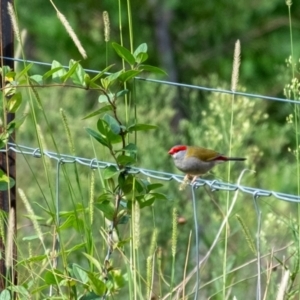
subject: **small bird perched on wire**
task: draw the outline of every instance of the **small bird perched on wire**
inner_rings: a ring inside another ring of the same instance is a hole
[[[205,174],[217,164],[222,163],[228,161],[243,161],[247,158],[233,157],[228,157],[221,154],[213,150],[195,146],[180,145],[176,145],[170,149],[168,153],[173,157],[175,165],[178,169],[186,174],[184,180],[191,179],[192,177],[192,184],[201,175]]]

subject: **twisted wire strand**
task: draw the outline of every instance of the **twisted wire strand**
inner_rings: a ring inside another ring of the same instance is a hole
[[[36,158],[39,158],[44,155],[51,159],[65,163],[75,163],[95,169],[99,168],[101,169],[105,169],[111,166],[117,167],[117,165],[110,162],[100,161],[94,158],[91,159],[48,151],[46,150],[42,151],[38,148],[34,148],[9,142],[7,149],[0,149],[0,152],[14,151],[17,154],[30,155]],[[273,196],[277,199],[289,202],[300,202],[300,196],[270,190],[262,189],[255,187],[250,187],[238,184],[227,183],[217,180],[207,180],[200,178],[195,184],[195,189],[206,185],[213,191],[235,191],[239,190],[244,193],[257,197],[269,197]],[[153,170],[136,167],[129,167],[126,172],[133,174],[141,174],[151,178],[166,181],[174,180],[178,182],[183,182],[183,176],[181,175]]]

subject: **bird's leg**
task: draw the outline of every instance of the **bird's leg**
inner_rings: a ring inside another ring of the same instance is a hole
[[[193,176],[195,175],[188,174],[187,173],[184,177],[182,184],[181,184],[179,189],[182,190],[184,190],[189,183],[192,184],[196,181],[199,176],[200,175]]]
[[[196,180],[197,180],[199,176],[194,176],[191,182],[192,185]]]

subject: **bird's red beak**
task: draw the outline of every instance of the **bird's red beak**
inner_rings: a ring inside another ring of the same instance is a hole
[[[174,153],[174,149],[173,148],[169,150],[168,153],[168,154],[173,155]]]

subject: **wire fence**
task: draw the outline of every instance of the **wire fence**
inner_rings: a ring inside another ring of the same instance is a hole
[[[256,242],[257,252],[257,292],[256,299],[261,299],[261,288],[260,241],[261,219],[261,213],[257,202],[258,198],[265,197],[271,197],[292,203],[300,203],[300,196],[292,194],[282,193],[282,192],[241,185],[239,181],[235,184],[218,180],[207,180],[200,177],[195,183],[191,184],[194,209],[194,215],[196,238],[196,249],[199,254],[198,229],[198,222],[196,212],[196,202],[194,190],[198,188],[206,186],[212,191],[229,191],[231,192],[240,191],[253,197],[257,219]],[[38,159],[44,156],[57,162],[56,193],[58,198],[59,166],[62,164],[78,164],[93,169],[105,169],[111,166],[118,167],[114,163],[102,161],[95,158],[87,158],[44,150],[14,143],[8,143],[7,147],[0,150],[0,152],[8,153],[10,151],[17,154],[30,156]],[[245,97],[292,104],[300,104],[300,102],[295,100],[261,95],[252,93],[247,93],[229,90],[219,89],[172,82],[147,78],[137,77],[134,80],[144,81],[152,83],[174,86],[184,88],[200,90],[216,93],[232,94]],[[169,181],[173,180],[180,183],[183,182],[184,176],[171,173],[153,170],[137,167],[127,167],[126,172],[132,174],[140,174],[153,179],[165,181]],[[195,299],[197,299],[197,293],[199,289],[199,270],[201,265],[209,255],[216,244],[222,231],[225,226],[231,211],[235,203],[232,203],[229,211],[221,226],[218,234],[207,255],[200,262],[198,257],[196,270],[197,278],[195,290]],[[1,58],[18,62],[33,63],[38,65],[51,67],[51,64],[42,62],[5,57]],[[89,73],[99,73],[99,70],[84,69]],[[57,204],[57,217],[59,214],[59,207]],[[173,290],[180,290],[180,285]],[[63,66],[68,70],[69,66]],[[110,253],[106,259],[109,260]],[[58,240],[56,246],[59,245]]]
[[[300,202],[300,197],[293,195],[267,190],[249,187],[238,184],[234,184],[213,180],[199,179],[191,185],[193,209],[195,228],[195,246],[199,254],[198,225],[198,221],[195,190],[198,188],[206,185],[213,191],[223,190],[224,191],[240,191],[252,195],[257,216],[256,244],[257,256],[257,294],[256,299],[261,299],[261,267],[260,246],[261,216],[261,212],[257,202],[259,197],[268,197],[272,196],[280,200],[291,202]],[[60,166],[63,164],[78,164],[93,169],[105,169],[111,166],[118,167],[114,163],[102,161],[95,159],[86,158],[43,150],[13,143],[8,143],[8,148],[0,150],[2,152],[7,152],[11,151],[20,155],[27,155],[39,159],[43,156],[56,161],[57,174],[56,175],[56,208],[57,224],[59,224],[59,213],[60,207],[59,202],[59,182]],[[222,223],[215,239],[206,255],[200,260],[199,255],[196,255],[197,265],[189,275],[184,282],[173,288],[173,292],[179,293],[181,291],[183,284],[187,284],[192,278],[192,274],[196,274],[196,279],[194,289],[194,300],[198,299],[198,295],[200,284],[200,269],[210,255],[216,245],[220,235],[226,224],[237,199],[237,194],[235,194],[234,199],[230,206],[228,213]],[[131,174],[141,174],[151,178],[166,181],[174,180],[178,182],[183,182],[183,176],[175,174],[135,167],[130,167],[125,171]],[[105,260],[108,263],[113,251],[111,249],[108,242],[108,253]],[[56,250],[59,251],[59,240],[57,237],[55,245]],[[113,233],[111,229],[108,234],[110,240]],[[239,184],[243,174],[241,174],[238,182]],[[56,265],[58,262],[58,258],[56,258]],[[104,295],[102,299],[107,299]]]
[[[72,164],[76,163],[94,169],[96,168],[105,169],[111,166],[117,167],[117,165],[110,162],[100,161],[94,158],[86,158],[53,152],[45,150],[41,151],[41,148],[34,148],[13,143],[8,143],[8,148],[0,150],[2,152],[12,151],[17,154],[28,155],[37,158],[41,158],[43,155],[49,158],[63,163]],[[245,186],[243,185],[224,182],[216,180],[207,180],[199,178],[194,186],[197,188],[207,185],[212,191],[229,191],[233,192],[239,190],[244,193],[249,194],[257,198],[260,197],[270,197],[272,196],[280,200],[291,202],[300,202],[300,196],[289,194],[263,189]],[[183,176],[181,175],[153,170],[136,167],[130,167],[126,172],[133,174],[141,174],[151,178],[166,181],[174,180],[178,182],[183,182]]]

